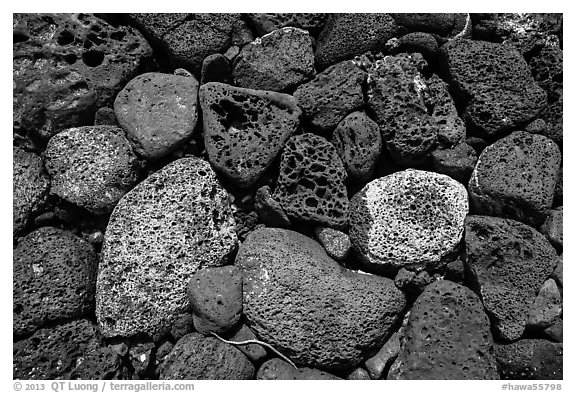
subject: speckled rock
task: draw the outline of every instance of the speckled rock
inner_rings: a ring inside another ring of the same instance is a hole
[[[254,343],[248,344],[235,346],[242,352],[247,356],[249,360],[256,364],[260,363],[262,359],[263,359],[267,356],[267,352],[264,346]],[[229,340],[231,341],[238,342],[253,340],[257,340],[257,338],[250,328],[246,324],[242,323],[236,330]]]
[[[209,82],[216,82],[230,84],[232,80],[232,72],[229,60],[224,55],[217,53],[206,57],[203,62],[201,73],[201,83],[202,85]]]
[[[315,54],[316,62],[321,69],[325,68],[340,61],[350,59],[357,55],[360,55],[368,51],[378,51],[391,38],[396,35],[396,25],[391,16],[387,14],[367,13],[351,13],[347,14],[330,14],[318,39],[317,49]]]
[[[278,202],[272,198],[271,191],[269,186],[263,186],[256,191],[254,206],[260,220],[266,225],[270,227],[288,228],[291,224],[288,217]]]
[[[330,257],[338,261],[344,261],[352,254],[352,246],[348,235],[341,231],[325,227],[316,227],[314,230],[316,237],[325,250]]]
[[[137,182],[139,164],[128,141],[124,136],[123,130],[112,126],[87,126],[65,130],[59,133],[50,139],[45,151],[46,169],[51,178],[51,193],[67,201],[84,208],[95,214],[103,214],[111,212],[122,196],[132,188]]]
[[[320,132],[329,133],[350,113],[360,108],[364,102],[362,86],[366,78],[366,73],[351,61],[344,61],[330,67],[317,75],[312,81],[300,85],[293,94],[306,117],[312,127]]]
[[[69,377],[70,379],[75,380],[79,379],[86,380],[100,380],[121,379],[122,371],[122,365],[120,356],[114,349],[109,346],[99,347],[78,358],[77,363],[78,363],[77,367],[73,370]]]
[[[562,206],[563,204],[563,166],[561,163],[561,165],[558,172],[558,178],[554,192],[554,199],[553,206]]]
[[[215,53],[223,53],[232,45],[242,45],[253,40],[251,33],[239,14],[221,13],[141,13],[139,14],[129,14],[129,19],[138,26],[149,39],[163,49],[173,67],[183,67],[196,72],[200,70],[203,60],[208,56]]]
[[[476,152],[471,146],[463,142],[450,149],[442,149],[435,150],[432,154],[432,163],[435,171],[439,173],[447,175],[463,184],[467,185],[469,181],[478,159]]]
[[[398,44],[394,51],[396,53],[401,52],[412,53],[417,52],[422,54],[427,59],[433,59],[438,49],[438,43],[434,36],[425,32],[412,32],[414,33],[409,33],[403,36],[398,39]]]
[[[419,296],[411,310],[395,372],[388,375],[388,379],[404,380],[437,379],[499,379],[497,369],[489,321],[477,296],[469,288],[444,280],[432,284]]]
[[[531,306],[544,282],[551,274],[556,264],[556,252],[544,237],[533,228],[513,220],[483,216],[467,216],[466,221],[465,238],[467,275],[473,283],[473,287],[479,295],[490,318],[494,330],[502,340],[511,341],[519,339],[524,332]]]
[[[240,270],[234,266],[225,266],[202,269],[193,274],[188,284],[187,291],[190,303],[193,310],[193,319],[195,330],[206,335],[212,332],[220,334],[229,330],[240,320],[242,309],[242,276]]]
[[[384,372],[392,363],[397,357],[400,352],[401,347],[400,340],[401,337],[399,332],[396,332],[389,338],[375,355],[365,360],[364,364],[366,369],[369,374],[370,378],[375,380],[380,379],[384,376]]]
[[[168,332],[176,316],[189,306],[185,288],[192,274],[200,268],[225,265],[238,245],[234,220],[226,191],[221,187],[208,163],[196,158],[184,158],[173,162],[150,176],[122,198],[110,217],[102,250],[102,260],[99,266],[96,301],[96,314],[101,331],[106,336],[128,336],[143,332],[155,339]]]
[[[450,148],[465,141],[466,135],[466,128],[463,121],[459,116],[458,112],[453,99],[449,91],[449,86],[439,77],[435,74],[425,81],[426,89],[426,93],[424,96],[426,106],[431,110],[432,120],[436,124],[438,132],[438,141],[440,145],[446,148]]]
[[[336,148],[346,168],[350,180],[356,182],[366,182],[372,175],[382,147],[382,140],[378,125],[363,112],[353,112],[344,118],[337,126],[332,136],[331,142]]]
[[[255,368],[242,352],[231,345],[212,337],[204,337],[197,333],[191,333],[178,341],[164,361],[160,374],[160,379],[165,380],[236,380],[253,379]]]
[[[207,83],[200,88],[200,101],[203,115],[204,141],[209,160],[216,170],[239,187],[248,187],[254,184],[270,165],[290,136],[298,129],[301,112],[292,96],[279,93],[239,88],[219,83]]]
[[[126,131],[126,135],[133,145],[135,151],[140,155],[149,160],[156,160],[175,150],[191,138],[198,119],[198,83],[195,78],[161,73],[145,73],[131,80],[116,97],[114,107],[118,122]]]
[[[13,184],[13,233],[18,233],[24,228],[31,217],[39,208],[47,195],[50,185],[49,179],[45,172],[42,160],[39,156],[33,153],[25,151],[17,147],[13,147],[12,166],[13,170],[12,174]]]
[[[13,333],[18,336],[32,333],[39,328],[51,322],[84,316],[93,310],[98,260],[95,251],[89,243],[69,232],[50,227],[42,227],[29,234],[20,241],[13,254]]]
[[[348,212],[349,202],[345,185],[346,173],[344,166],[333,145],[321,137],[310,133],[291,137],[286,144],[281,158],[280,173],[273,196],[291,220],[299,221],[338,228],[346,227],[348,221]]]
[[[258,229],[250,234],[240,248],[235,263],[243,271],[244,314],[249,326],[261,340],[268,343],[298,364],[327,370],[348,369],[359,364],[366,354],[380,346],[406,304],[404,296],[389,279],[372,275],[357,273],[340,267],[337,262],[328,257],[321,245],[309,238],[296,232],[273,228]]]
[[[542,330],[552,325],[555,321],[559,319],[562,314],[562,299],[557,285],[553,278],[551,278],[546,280],[540,289],[534,303],[531,305],[526,326],[529,329],[538,330]]]
[[[258,371],[256,379],[261,380],[339,380],[341,379],[329,373],[313,368],[302,367],[297,369],[285,361],[278,358],[273,358],[263,364]]]
[[[411,295],[418,295],[424,290],[427,285],[431,284],[434,280],[428,272],[424,271],[416,272],[402,268],[401,268],[396,275],[394,279],[395,285],[405,293]]]
[[[143,380],[146,375],[151,369],[153,362],[153,357],[155,353],[155,347],[154,342],[137,340],[134,344],[133,342],[130,349],[129,348],[128,357],[135,374]]]
[[[369,374],[364,368],[360,367],[358,367],[348,374],[345,379],[348,380],[369,380],[371,379]]]
[[[470,128],[489,136],[495,136],[503,133],[511,129],[518,128],[535,118],[546,105],[546,94],[533,79],[528,65],[520,53],[512,46],[476,40],[460,39],[450,41],[441,47],[440,52],[448,72],[451,87],[456,94],[457,99],[464,99],[467,103],[464,113],[464,117]]]
[[[381,129],[382,137],[394,161],[401,165],[417,164],[425,160],[437,142],[439,126],[429,113],[424,98],[424,92],[426,85],[425,79],[421,73],[426,64],[420,53],[400,54],[396,56],[388,56],[383,59],[374,62],[368,73],[368,105]]]
[[[532,74],[537,83],[546,91],[548,100],[550,102],[556,102],[559,98],[563,96],[563,52],[560,47],[552,46],[544,46],[537,55],[533,56],[530,60],[529,63]]]
[[[562,148],[563,144],[563,99],[561,96],[558,101],[550,104],[548,106],[541,115],[546,122],[546,127],[541,133],[552,140]]]
[[[464,226],[464,219],[468,211],[468,196],[464,186],[447,176],[429,172],[409,169],[374,180],[368,184],[351,199],[349,236],[362,261],[372,268],[393,273],[403,267],[413,270],[421,270],[427,266],[436,266],[455,249],[462,237]]]
[[[444,37],[454,37],[460,33],[465,29],[466,25],[467,14],[463,13],[392,13],[392,17],[398,25],[410,32],[424,32],[438,35]]]
[[[311,38],[307,31],[292,27],[284,27],[267,34],[244,46],[234,61],[233,72],[233,77],[236,84],[241,87],[260,90],[285,91],[313,77],[315,73],[314,64],[314,56]]]
[[[98,109],[109,104],[124,84],[133,77],[152,55],[152,50],[144,38],[135,28],[124,25],[113,26],[92,14],[28,14],[13,14],[13,114],[14,130],[24,130],[45,140],[66,128],[93,124],[94,114]]]
[[[96,325],[83,318],[50,328],[40,329],[28,338],[13,343],[13,378],[22,380],[71,379],[71,374],[86,355],[95,350],[101,345],[102,339],[98,332]]]
[[[496,355],[502,379],[537,379],[535,380],[563,379],[563,343],[554,343],[541,339],[524,339],[513,343],[504,345],[495,345]]]
[[[560,252],[562,252],[563,246],[563,208],[561,205],[560,207],[550,211],[550,213],[540,228],[539,231],[546,236],[546,237],[555,248]]]
[[[485,148],[479,158],[470,180],[468,189],[470,194],[471,204],[475,211],[481,214],[511,218],[534,226],[539,225],[544,221],[552,206],[561,158],[561,154],[556,144],[546,137],[535,135],[522,131],[517,131]]]

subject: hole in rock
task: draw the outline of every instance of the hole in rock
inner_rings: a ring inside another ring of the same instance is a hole
[[[61,32],[57,39],[58,44],[61,45],[67,45],[72,43],[73,41],[74,43],[74,35],[70,32],[66,30],[65,30]]]
[[[92,50],[91,51],[85,52],[83,53],[82,58],[83,61],[87,66],[92,67],[96,67],[102,64],[102,63],[104,59],[104,53],[100,51]]]

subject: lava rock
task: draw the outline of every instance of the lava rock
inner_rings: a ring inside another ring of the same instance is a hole
[[[444,148],[451,148],[465,141],[466,135],[466,128],[463,121],[459,116],[453,99],[449,92],[449,86],[439,77],[434,73],[430,78],[425,81],[426,87],[424,98],[426,106],[431,109],[432,120],[436,124],[438,132],[438,141]]]
[[[232,45],[242,45],[252,40],[252,35],[239,14],[219,13],[196,13],[192,14],[180,13],[142,13],[138,14],[129,14],[129,19],[142,30],[146,36],[165,51],[173,68],[182,67],[198,73],[205,58],[215,53],[223,53]]]
[[[258,35],[264,35],[281,28],[286,27],[296,27],[307,31],[312,35],[319,33],[323,26],[328,15],[321,13],[247,13],[245,15],[249,24],[254,28]]]
[[[489,322],[478,297],[469,288],[444,280],[432,284],[416,299],[409,316],[402,347],[398,359],[398,364],[394,373],[388,375],[388,379],[404,380],[435,379],[498,379],[497,368]]]
[[[197,333],[191,333],[178,341],[164,361],[160,374],[160,379],[167,380],[234,380],[253,379],[255,368],[245,355],[233,346],[211,337],[204,337]]]
[[[382,147],[382,140],[378,125],[363,112],[353,112],[347,116],[339,123],[334,132],[331,140],[343,162],[351,181],[359,183],[367,181],[372,175]]]
[[[346,376],[346,380],[369,380],[371,379],[369,373],[363,368],[360,367],[355,369]]]
[[[219,54],[213,54],[205,58],[202,65],[201,76],[201,83],[202,85],[209,82],[216,82],[228,84],[232,81],[232,71],[228,59],[224,55],[217,53]]]
[[[540,228],[539,231],[546,236],[546,237],[555,248],[560,252],[562,252],[563,246],[563,208],[561,205],[559,208],[552,210]]]
[[[305,236],[289,230],[266,228],[253,231],[240,247],[235,264],[242,269],[243,276],[244,312],[248,325],[261,340],[268,343],[298,364],[330,370],[348,369],[358,365],[366,354],[382,345],[384,339],[398,318],[406,303],[404,296],[389,279],[372,275],[357,273],[343,268],[328,256],[320,244]]]
[[[271,164],[288,139],[298,129],[301,112],[292,96],[279,93],[239,88],[219,83],[207,83],[200,88],[200,101],[203,115],[204,141],[209,160],[215,169],[236,185],[244,188],[253,185]]]
[[[562,319],[558,319],[554,324],[546,328],[543,332],[546,337],[550,340],[554,341],[555,342],[563,342],[563,321]]]
[[[155,347],[153,342],[136,342],[130,349],[128,354],[129,356],[130,363],[135,373],[141,378],[143,378],[151,368],[155,351]]]
[[[78,363],[79,363],[70,375],[70,379],[74,380],[78,379],[85,380],[100,380],[121,379],[122,367],[121,359],[119,355],[115,350],[108,346],[104,347],[100,347],[93,350],[78,359]]]
[[[97,110],[95,114],[94,125],[97,126],[118,126],[116,115],[113,108],[106,107],[102,107]]]
[[[239,345],[235,347],[243,352],[249,360],[256,364],[258,363],[267,356],[266,348],[261,345],[254,343]],[[242,323],[234,334],[231,336],[230,341],[236,342],[240,342],[252,340],[257,340],[257,338],[250,328],[246,324]]]
[[[520,53],[513,46],[476,40],[461,39],[450,41],[441,47],[440,54],[447,69],[450,85],[456,95],[457,99],[464,99],[467,104],[464,113],[464,118],[471,128],[488,136],[497,136],[511,129],[518,128],[535,118],[546,105],[546,94],[533,79],[528,65]]]
[[[155,339],[168,332],[176,316],[189,307],[185,288],[192,274],[201,268],[225,265],[238,245],[234,220],[226,191],[221,187],[208,162],[195,158],[182,158],[169,164],[150,176],[122,198],[112,214],[106,230],[98,276],[96,300],[96,314],[101,331],[107,338],[118,335],[127,336],[143,333]]]
[[[158,73],[145,73],[131,80],[116,97],[114,107],[118,122],[126,131],[126,135],[133,145],[135,152],[149,160],[156,160],[174,151],[191,138],[198,119],[198,81],[193,77],[188,77]]]
[[[352,249],[351,243],[349,237],[346,233],[331,228],[323,227],[316,227],[314,231],[317,239],[324,248],[330,257],[340,262],[344,261],[351,255]]]
[[[312,47],[312,40],[309,34],[304,30],[292,27],[286,27],[274,31],[244,46],[234,61],[233,72],[233,77],[236,84],[241,87],[261,90],[284,91],[312,78],[315,74],[314,63],[314,55]]]
[[[391,16],[387,14],[367,13],[351,13],[347,14],[331,14],[328,18],[319,36],[315,56],[316,64],[322,69],[341,61],[349,59],[369,51],[377,51],[384,46],[386,42],[396,34],[396,25]]]
[[[462,185],[447,176],[419,170],[408,169],[374,180],[368,184],[351,199],[350,212],[350,239],[360,258],[368,267],[394,274],[402,267],[412,270],[421,270],[427,267],[435,267],[454,251],[462,237],[465,217],[468,212],[468,198],[466,190]]]
[[[376,60],[368,72],[368,105],[381,129],[382,137],[394,161],[401,165],[417,164],[425,160],[437,142],[439,127],[434,119],[430,116],[424,100],[423,92],[426,88],[425,80],[420,72],[426,64],[421,55],[416,54],[400,54],[396,56],[388,56],[381,60]]]
[[[559,287],[561,292],[562,292],[563,284],[563,257],[561,254],[560,256],[557,260],[554,270],[552,274],[552,278],[556,281]]]
[[[472,147],[473,147],[477,154],[477,155],[481,154],[481,153],[489,144],[487,141],[481,138],[473,136],[467,136],[466,139],[466,143]]]
[[[256,191],[254,206],[259,218],[266,226],[273,227],[286,228],[290,227],[290,220],[277,201],[272,198],[271,191],[269,186],[263,186]]]
[[[183,337],[188,334],[193,332],[194,330],[193,316],[191,312],[185,312],[176,317],[173,323],[171,328],[170,333],[175,342],[179,341]]]
[[[432,34],[422,32],[413,32],[403,36],[398,39],[398,46],[395,51],[396,53],[403,52],[410,53],[417,52],[422,54],[427,59],[433,59],[435,54],[438,49],[438,43]]]
[[[225,266],[202,269],[193,274],[188,284],[187,291],[189,299],[193,312],[194,328],[200,333],[207,335],[213,332],[220,334],[229,330],[239,322],[242,311],[242,276],[240,270],[234,266]]]
[[[502,379],[537,379],[535,380],[563,379],[563,343],[554,343],[541,339],[524,339],[510,344],[500,345],[495,345],[495,351]]]
[[[414,295],[419,295],[425,288],[425,287],[433,282],[433,278],[425,271],[421,271],[417,273],[408,270],[404,268],[401,268],[396,276],[394,280],[396,286],[404,292],[410,294]]]
[[[339,380],[341,379],[329,373],[313,368],[302,367],[297,369],[285,361],[278,358],[274,358],[265,362],[258,371],[256,379],[261,380]]]
[[[401,349],[400,336],[399,332],[395,332],[385,343],[375,355],[365,360],[364,364],[371,379],[375,380],[380,379],[385,376],[384,372],[392,363],[397,357]]]
[[[38,211],[47,196],[50,186],[50,182],[48,177],[45,172],[42,160],[39,156],[33,153],[25,151],[17,147],[13,147],[13,174],[13,233],[15,234],[23,230],[33,214]]]
[[[98,259],[93,247],[82,239],[69,232],[49,227],[43,227],[32,232],[22,239],[14,251],[13,258],[13,331],[15,335],[26,335],[51,322],[80,317],[93,311]]]
[[[554,194],[561,158],[561,154],[556,144],[546,137],[535,135],[522,131],[517,131],[487,147],[480,156],[472,174],[468,187],[472,206],[477,213],[514,219],[534,226],[539,225],[544,221],[552,206]]]
[[[465,30],[467,22],[467,14],[463,13],[394,13],[390,15],[395,20],[396,24],[411,32],[424,32],[450,38],[454,37]]]
[[[95,214],[103,214],[110,213],[121,198],[136,184],[138,177],[139,163],[121,129],[111,126],[87,126],[65,130],[59,133],[50,139],[45,151],[46,169],[51,178],[51,193],[67,201],[84,208]]]
[[[348,212],[349,202],[345,182],[347,174],[343,164],[334,146],[321,137],[310,133],[306,133],[289,138],[283,151],[280,166],[280,174],[277,181],[277,186],[273,196],[291,220],[300,221],[338,228],[346,227],[348,220]]]
[[[563,96],[563,51],[559,47],[551,46],[544,46],[538,54],[530,59],[529,63],[532,74],[539,86],[546,91],[548,100],[550,102],[556,102],[559,98]]]
[[[98,333],[97,326],[85,319],[70,321],[65,324],[38,330],[30,337],[13,343],[13,378],[21,380],[40,380],[71,379],[71,374],[84,357],[101,346],[102,339]]]
[[[542,330],[552,325],[562,315],[562,299],[557,285],[554,279],[550,278],[545,281],[530,309],[526,325],[528,329],[537,330]]]
[[[530,310],[539,290],[556,266],[556,253],[545,237],[529,226],[512,220],[485,216],[467,216],[466,221],[465,238],[467,275],[471,280],[476,291],[479,295],[490,318],[495,331],[501,340],[512,341],[519,339],[524,332]]]
[[[562,148],[563,144],[563,99],[561,96],[559,100],[549,105],[548,106],[541,115],[546,122],[546,128],[541,134],[545,136],[552,140]]]
[[[472,173],[476,165],[478,158],[475,150],[469,145],[464,142],[457,145],[451,149],[435,150],[432,154],[433,169],[439,173],[447,175],[463,184],[468,184]]]
[[[124,25],[113,26],[92,14],[13,14],[13,68],[14,72],[13,111],[14,130],[20,129],[46,140],[60,131],[72,127],[92,124],[96,110],[110,103],[121,88],[148,62],[152,55],[152,49],[141,34],[135,28]]]
[[[293,94],[296,99],[311,127],[322,133],[329,133],[350,113],[360,108],[364,102],[362,86],[366,78],[366,73],[351,61],[344,61],[330,67],[319,74],[312,80],[299,86]]]

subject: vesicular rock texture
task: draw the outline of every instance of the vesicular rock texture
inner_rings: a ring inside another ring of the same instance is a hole
[[[410,312],[403,341],[402,349],[396,362],[392,367],[390,379],[499,379],[497,370],[492,338],[488,319],[482,308],[482,304],[474,292],[465,287],[447,280],[430,284],[416,301]]]
[[[363,262],[373,269],[393,272],[403,267],[420,270],[429,266],[438,265],[446,255],[452,252],[461,240],[464,228],[464,220],[468,210],[468,198],[465,188],[459,183],[447,176],[429,172],[409,169],[374,180],[368,184],[352,198],[350,210],[350,239]]]
[[[248,324],[259,338],[273,346],[298,364],[325,369],[344,369],[358,365],[367,352],[380,346],[406,304],[404,296],[395,286],[392,280],[377,276],[357,273],[340,267],[337,262],[328,257],[322,246],[308,237],[289,230],[265,228],[254,231],[240,247],[235,264],[243,271],[244,312]]]
[[[183,158],[172,163],[150,176],[122,198],[112,214],[106,232],[98,275],[96,305],[96,314],[101,331],[107,338],[118,335],[127,336],[143,333],[155,338],[167,332],[177,313],[189,307],[186,291],[186,286],[192,274],[203,267],[220,266],[227,263],[237,244],[234,219],[229,204],[227,192],[221,187],[208,163],[196,158]]]

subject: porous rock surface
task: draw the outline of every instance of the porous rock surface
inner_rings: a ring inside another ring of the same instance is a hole
[[[508,130],[520,127],[536,117],[546,104],[546,94],[533,79],[528,65],[522,56],[513,46],[476,40],[460,39],[450,41],[441,47],[440,52],[446,67],[451,88],[455,90],[457,96],[461,97],[467,101],[464,117],[471,128],[489,136],[496,136]]]
[[[46,139],[67,128],[91,124],[96,110],[110,103],[125,83],[133,77],[152,55],[151,47],[137,30],[128,26],[114,26],[92,14],[13,14],[14,43],[13,48],[13,109],[14,128],[24,130],[38,137]]]
[[[98,259],[91,244],[69,232],[50,227],[43,227],[32,232],[23,238],[14,251],[13,264],[13,334],[18,335],[26,335],[51,322],[83,316],[93,311]]]
[[[304,116],[312,127],[322,133],[329,133],[350,113],[360,108],[364,102],[362,86],[366,78],[366,73],[351,61],[342,61],[317,74],[313,80],[302,84],[295,90],[294,95],[298,104],[303,110]]]
[[[518,340],[524,332],[529,315],[530,308],[544,282],[552,273],[557,262],[556,253],[545,237],[531,227],[513,220],[484,216],[467,216],[466,221],[465,237],[466,249],[466,269],[475,289],[482,301],[498,338],[508,342]]]
[[[12,195],[13,199],[13,233],[18,233],[25,227],[32,214],[36,212],[44,200],[49,191],[50,183],[49,179],[45,172],[44,166],[41,157],[34,153],[26,151],[17,147],[13,147],[12,165],[13,191]]]
[[[454,37],[463,31],[466,26],[467,14],[463,13],[393,13],[391,15],[397,25],[411,32],[423,32],[435,34],[444,37]]]
[[[559,319],[562,314],[562,299],[557,285],[553,278],[548,278],[540,289],[536,298],[530,309],[527,324],[527,328],[530,329],[542,330],[554,324]]]
[[[554,197],[554,193],[561,161],[561,154],[557,145],[549,139],[540,135],[535,135],[522,131],[516,131],[484,149],[477,162],[468,185],[471,203],[477,213],[514,219],[534,226],[539,225],[543,222],[551,209]]]
[[[233,77],[236,84],[241,87],[261,90],[284,91],[301,83],[313,77],[315,73],[314,64],[314,55],[312,47],[312,40],[307,31],[292,27],[284,27],[267,34],[244,46],[234,60]]]
[[[403,267],[420,270],[428,266],[438,265],[444,257],[453,251],[462,238],[464,227],[464,220],[468,210],[468,198],[465,188],[459,183],[447,176],[425,171],[409,169],[374,180],[368,184],[351,199],[350,212],[350,239],[363,262],[375,269],[393,272]]]
[[[203,114],[204,141],[210,162],[218,172],[240,187],[248,187],[255,183],[270,165],[288,139],[298,129],[301,112],[292,96],[280,93],[240,88],[220,83],[207,83],[200,88],[200,103]]]
[[[131,80],[118,94],[114,102],[114,108],[118,122],[126,131],[126,135],[133,145],[135,151],[143,157],[149,160],[156,160],[171,152],[190,139],[196,126],[198,115],[198,81],[192,76],[187,77],[153,72],[142,74]]]
[[[357,273],[343,268],[328,256],[321,245],[309,238],[296,232],[273,228],[257,229],[250,234],[240,248],[234,264],[242,269],[244,284],[244,312],[249,326],[260,339],[268,343],[298,364],[330,370],[344,369],[359,364],[364,355],[380,346],[406,304],[404,296],[389,279],[377,276]]]
[[[523,339],[513,343],[495,346],[495,351],[500,371],[503,375],[503,379],[533,379],[540,380],[563,379],[563,343],[555,343],[541,339]]]
[[[106,230],[97,282],[96,314],[101,332],[108,337],[119,335],[126,336],[143,333],[155,338],[169,331],[175,315],[189,307],[186,286],[192,274],[200,268],[225,265],[237,244],[234,220],[226,191],[220,185],[208,163],[196,158],[182,158],[166,166],[146,179],[123,197],[112,213]]]
[[[295,27],[309,31],[311,35],[316,35],[322,28],[328,16],[327,14],[319,13],[247,13],[246,16],[248,24],[252,26],[259,35],[264,35],[278,29],[285,27]]]
[[[281,158],[280,171],[273,197],[280,205],[289,218],[293,220],[339,228],[346,226],[348,221],[348,212],[349,202],[345,185],[345,181],[347,174],[343,164],[334,146],[322,137],[309,133],[291,137],[286,144]]]
[[[257,380],[339,380],[341,379],[327,372],[312,368],[305,367],[295,368],[285,361],[278,358],[274,358],[265,362],[259,369],[257,375]]]
[[[411,310],[402,343],[402,347],[393,373],[388,375],[388,379],[481,379],[499,379],[489,321],[483,310],[482,303],[475,293],[465,287],[447,280],[442,280],[429,285],[416,301]]]
[[[45,152],[46,168],[51,178],[51,193],[56,195],[67,201],[75,204],[97,214],[107,213],[111,212],[122,196],[134,186],[138,179],[138,161],[123,131],[117,127],[109,126],[86,126],[66,130],[59,133],[50,139]]]
[[[245,355],[238,349],[213,337],[205,337],[197,333],[190,333],[177,342],[165,359],[160,374],[160,379],[169,380],[236,380],[251,379],[255,372],[255,368]]]

